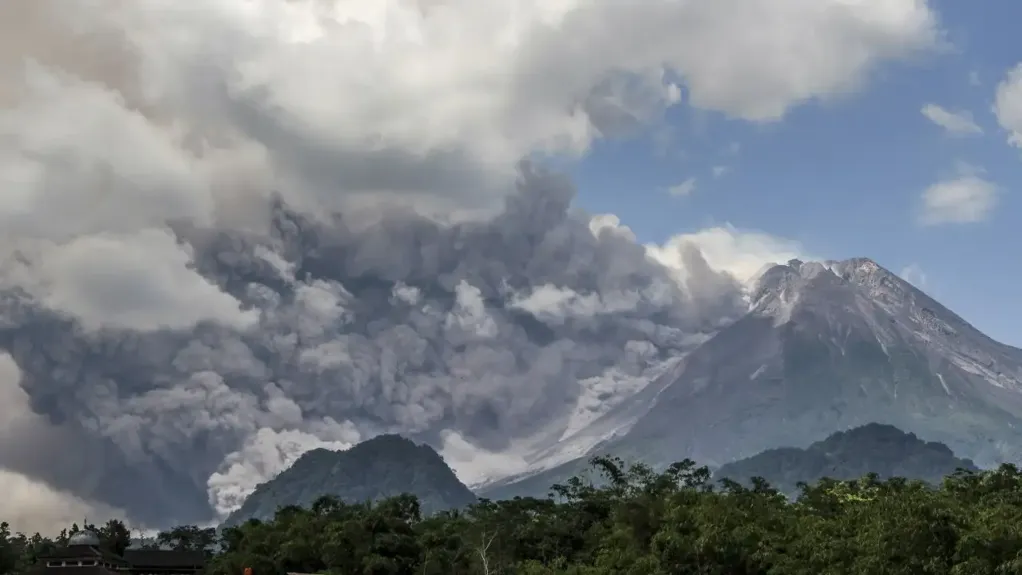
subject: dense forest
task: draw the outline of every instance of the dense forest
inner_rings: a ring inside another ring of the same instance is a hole
[[[824,479],[812,485],[801,484],[799,496],[793,502],[759,479],[746,486],[727,480],[712,483],[709,471],[687,460],[659,473],[641,465],[628,467],[614,458],[596,458],[590,463],[604,480],[595,482],[578,477],[554,487],[550,499],[482,500],[467,509],[423,516],[414,496],[400,496],[373,503],[346,504],[331,496],[318,499],[309,509],[283,507],[270,522],[254,520],[221,531],[184,526],[160,534],[155,543],[165,548],[204,549],[210,555],[210,575],[239,575],[248,566],[258,575],[292,572],[374,575],[647,575],[825,575],[1022,574],[1022,473],[1012,464],[990,471],[956,471],[938,486],[897,478],[881,480],[874,475],[851,481]],[[5,524],[0,532],[0,573],[25,573],[45,549],[61,543],[77,526],[53,540],[11,533]],[[115,521],[95,528],[104,547],[119,553],[131,539],[123,525]]]

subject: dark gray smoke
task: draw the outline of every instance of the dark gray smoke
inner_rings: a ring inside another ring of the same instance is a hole
[[[48,310],[10,289],[2,294],[0,344],[17,362],[34,409],[65,429],[74,429],[75,445],[51,445],[44,458],[51,462],[88,448],[97,458],[71,466],[39,465],[27,470],[62,488],[125,509],[142,522],[195,521],[211,518],[208,490],[222,512],[246,489],[224,477],[210,484],[210,475],[224,470],[225,457],[242,449],[247,441],[280,441],[278,434],[297,431],[327,442],[349,442],[382,431],[400,431],[442,445],[442,432],[453,431],[480,448],[497,452],[511,448],[511,439],[563,433],[566,420],[586,393],[604,394],[596,412],[631,390],[597,389],[610,370],[639,375],[744,309],[737,283],[706,268],[697,283],[714,285],[716,306],[696,306],[668,269],[652,261],[628,234],[609,228],[591,230],[589,217],[570,208],[573,190],[565,178],[524,168],[517,193],[509,197],[502,212],[482,221],[446,225],[408,211],[386,211],[369,227],[354,227],[342,213],[317,223],[276,204],[270,212],[270,234],[254,234],[181,226],[175,236],[194,251],[196,271],[242,303],[243,312],[258,316],[255,324],[241,329],[206,321],[190,329],[133,330],[120,328],[84,329],[76,320]],[[293,455],[285,445],[280,460]]]

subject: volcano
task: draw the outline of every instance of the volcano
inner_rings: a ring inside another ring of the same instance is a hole
[[[764,270],[750,291],[750,311],[673,365],[670,375],[659,380],[593,425],[616,430],[590,453],[607,453],[660,466],[687,458],[712,468],[776,447],[805,447],[834,433],[872,423],[886,424],[948,446],[957,454],[985,467],[1019,460],[1022,453],[1022,350],[994,341],[916,287],[866,257],[841,261],[807,262],[796,260]],[[487,496],[545,492],[549,485],[583,466],[577,461],[491,489]]]

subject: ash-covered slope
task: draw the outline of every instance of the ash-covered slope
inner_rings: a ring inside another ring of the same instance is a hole
[[[767,269],[752,292],[750,311],[678,362],[671,372],[673,380],[654,384],[619,408],[645,412],[597,450],[658,465],[689,458],[714,467],[770,449],[785,446],[804,447],[817,438],[872,422],[886,423],[949,446],[956,453],[983,466],[1018,460],[1022,447],[1022,350],[993,341],[930,297],[867,258],[859,258],[838,262],[792,262]],[[545,493],[550,484],[584,468],[579,461],[516,482],[493,485],[481,493],[489,497]]]
[[[305,453],[289,468],[271,480],[258,486],[239,508],[227,518],[224,525],[235,525],[252,518],[271,519],[278,508],[289,505],[308,506],[324,495],[334,495],[349,503],[378,500],[407,493],[418,497],[424,515],[447,509],[464,507],[477,501],[475,495],[460,482],[438,453],[429,446],[417,444],[398,435],[381,435],[343,451],[316,449]]]
[[[754,293],[751,312],[722,331],[687,357],[682,375],[661,393],[647,413],[611,448],[658,463],[689,457],[715,466],[777,446],[805,446],[812,439],[871,422],[887,423],[949,445],[956,452],[985,465],[1017,459],[1022,446],[1022,350],[995,342],[928,296],[869,259],[858,258],[840,262],[804,263],[796,260],[767,270]]]
[[[727,478],[744,483],[754,477],[762,477],[783,493],[795,494],[798,482],[813,483],[824,477],[843,480],[860,478],[869,473],[876,473],[880,478],[899,477],[922,480],[935,485],[958,469],[979,470],[971,460],[957,458],[947,446],[941,443],[923,440],[912,434],[903,432],[894,426],[874,423],[834,434],[803,449],[788,447],[767,450],[749,458],[725,464],[715,472],[715,478]]]

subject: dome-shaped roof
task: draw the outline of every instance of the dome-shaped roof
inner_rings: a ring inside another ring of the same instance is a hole
[[[98,537],[92,530],[83,530],[74,534],[69,538],[68,543],[69,546],[99,546],[100,542]]]

